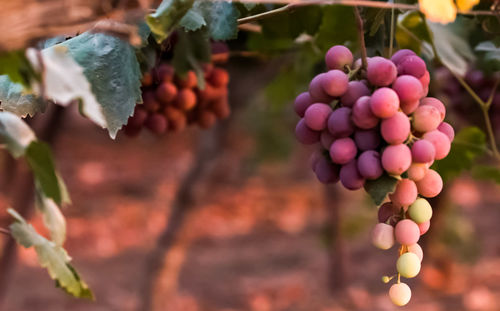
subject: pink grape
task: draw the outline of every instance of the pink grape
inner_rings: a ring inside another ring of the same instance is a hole
[[[428,105],[421,105],[413,112],[413,122],[412,120],[413,129],[419,132],[428,132],[436,129],[439,125],[441,121],[441,116],[439,112],[435,107]]]
[[[354,105],[352,111],[352,119],[355,125],[360,128],[365,129],[370,129],[376,126],[379,122],[379,118],[374,115],[371,110],[370,103],[370,97],[364,96],[358,99]]]
[[[347,137],[348,138],[342,138],[335,140],[332,144],[330,148],[330,155],[333,162],[339,164],[345,164],[349,162],[355,158],[357,151],[356,145],[352,139]]]
[[[423,88],[419,80],[413,76],[407,75],[403,75],[398,77],[395,81],[392,86],[393,89],[397,94],[401,102],[413,102],[418,101],[422,97],[423,93]]]
[[[382,156],[382,165],[385,170],[390,174],[395,175],[399,175],[406,171],[410,166],[412,161],[410,149],[406,145],[402,144],[396,145],[390,145],[383,151]]]
[[[426,175],[420,180],[416,182],[417,187],[419,194],[425,197],[430,198],[437,196],[441,191],[443,186],[443,182],[440,176],[435,170],[429,169]]]
[[[321,85],[325,93],[333,97],[338,97],[343,95],[347,91],[348,85],[349,80],[347,75],[343,72],[339,70],[330,70],[324,74],[321,81]]]
[[[395,214],[396,210],[396,209],[392,203],[388,202],[386,202],[379,207],[378,212],[378,218],[379,222],[384,223],[392,216]]]
[[[401,283],[396,283],[391,286],[389,292],[389,296],[392,302],[397,306],[404,306],[410,301],[411,297],[411,290],[407,284],[400,282]]]
[[[389,118],[396,114],[399,108],[399,99],[397,93],[393,90],[389,88],[384,87],[376,90],[372,95],[370,99],[370,106],[372,113],[376,116],[380,118]]]
[[[396,224],[395,229],[395,235],[396,241],[402,245],[412,245],[418,242],[420,235],[420,231],[418,225],[413,221],[409,219],[403,219]]]
[[[455,134],[453,127],[448,123],[447,122],[443,122],[438,126],[437,130],[443,133],[449,138],[450,142],[452,142],[454,138]]]
[[[395,204],[400,206],[407,207],[413,203],[414,203],[417,198],[418,192],[415,182],[409,179],[404,178],[399,181],[391,197],[391,201]]]
[[[420,262],[423,260],[423,251],[419,244],[408,245],[408,252],[411,252],[415,254],[419,258]]]
[[[320,142],[322,147],[328,150],[329,150],[331,145],[335,139],[335,137],[327,130],[325,130],[321,132],[320,137]]]
[[[326,73],[321,73],[312,79],[309,85],[309,93],[311,98],[313,102],[325,103],[329,103],[333,100],[332,99],[324,90],[322,86],[322,82],[324,78],[325,74]]]
[[[426,69],[426,65],[424,61],[419,57],[415,55],[410,55],[406,57],[398,64],[397,69],[397,73],[400,75],[411,75],[417,78],[418,78],[422,77],[425,73]]]
[[[374,180],[380,177],[383,173],[383,171],[380,160],[380,156],[378,152],[373,150],[369,150],[363,152],[359,157],[357,161],[358,171],[364,178]]]
[[[327,123],[328,129],[333,136],[338,137],[346,137],[350,135],[354,132],[354,125],[351,119],[351,114],[352,110],[346,107],[342,107],[335,110],[331,113]]]
[[[366,73],[368,81],[375,86],[388,86],[396,79],[397,73],[397,69],[393,62],[385,58],[376,56],[371,58],[368,64]]]
[[[320,131],[324,130],[327,126],[327,121],[332,111],[331,107],[329,105],[321,103],[316,103],[309,106],[305,112],[304,117],[305,122],[308,127],[313,130]]]
[[[416,141],[411,148],[412,156],[413,161],[416,162],[421,163],[425,163],[433,161],[435,157],[435,150],[434,146],[430,141],[423,139]]]
[[[308,145],[311,144],[317,143],[319,140],[320,133],[318,131],[310,130],[305,123],[304,119],[301,119],[297,124],[295,131],[295,134],[297,139],[300,143]]]
[[[415,101],[402,102],[400,103],[400,107],[403,112],[408,115],[412,114],[419,106],[420,105],[420,101],[419,100],[415,100]]]
[[[427,163],[412,163],[407,171],[409,179],[416,181],[421,180],[426,174],[429,168],[428,169]]]
[[[445,158],[448,154],[450,150],[451,146],[451,143],[448,136],[438,130],[434,130],[424,134],[422,138],[429,141],[434,145],[435,149],[435,159],[438,160]]]
[[[355,159],[350,162],[342,166],[340,170],[340,181],[344,187],[350,190],[356,190],[362,188],[365,182],[365,180],[360,174],[357,168],[357,164]]]
[[[299,117],[304,117],[304,114],[306,110],[313,102],[309,94],[309,92],[303,92],[296,97],[294,104],[294,109],[296,113]]]
[[[412,50],[406,49],[401,49],[394,53],[392,57],[391,56],[391,61],[396,65],[398,65],[402,60],[408,56],[415,55],[417,55]]]
[[[344,70],[345,66],[351,66],[353,62],[353,56],[351,52],[347,47],[341,45],[337,45],[330,48],[327,52],[325,56],[325,62],[328,68],[332,70],[335,69]]]
[[[347,107],[353,107],[353,106],[358,99],[363,96],[367,96],[370,95],[370,91],[366,85],[366,84],[360,81],[352,81],[348,83],[348,85],[347,90],[340,100],[342,106]]]
[[[359,130],[355,131],[354,135],[354,139],[357,146],[359,150],[363,151],[376,149],[380,144],[380,138],[379,131],[377,130],[371,129],[373,130]]]
[[[400,144],[404,142],[409,136],[411,127],[409,118],[402,112],[397,111],[396,114],[389,118],[382,120],[380,129],[382,136],[387,143],[392,144]]]
[[[419,79],[420,82],[423,88],[423,89],[428,88],[430,81],[430,75],[429,71],[426,70],[424,74]]]
[[[323,156],[318,159],[318,160],[314,168],[314,171],[318,180],[322,183],[326,184],[330,183],[334,183],[338,182],[339,178],[339,166],[335,165]]]
[[[378,248],[384,250],[390,249],[394,244],[394,228],[390,225],[383,223],[377,223],[371,233],[371,237],[373,245]]]
[[[420,105],[429,105],[435,107],[439,112],[441,117],[441,121],[443,121],[445,117],[446,113],[446,109],[443,103],[439,100],[435,98],[431,97],[426,97],[422,99],[421,98]]]
[[[429,229],[430,227],[430,221],[425,222],[420,224],[418,224],[420,235],[421,235],[425,234]]]

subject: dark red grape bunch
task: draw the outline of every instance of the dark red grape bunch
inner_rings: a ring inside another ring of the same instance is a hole
[[[138,104],[124,129],[127,136],[137,136],[144,126],[155,134],[163,134],[169,131],[176,132],[183,130],[188,124],[195,124],[205,129],[214,125],[217,120],[228,117],[230,113],[227,87],[229,80],[229,75],[227,71],[208,63],[204,68],[205,89],[198,88],[198,79],[194,71],[188,71],[186,75],[182,76],[177,75],[173,67],[166,63],[162,63],[143,76],[142,85],[142,92],[143,104]]]
[[[435,160],[443,159],[449,153],[454,135],[454,129],[445,121],[445,106],[436,98],[427,97],[430,78],[425,62],[411,50],[400,50],[389,59],[378,57],[367,58],[367,70],[361,70],[361,60],[353,61],[353,56],[349,49],[343,46],[334,46],[327,53],[325,59],[329,71],[317,75],[310,83],[308,91],[297,96],[294,107],[300,119],[295,130],[297,140],[305,145],[319,144],[319,150],[313,154],[311,162],[312,168],[321,183],[335,183],[339,181],[347,189],[354,190],[362,188],[367,180],[376,180],[387,174],[398,179],[394,192],[388,195],[390,200],[379,208],[379,223],[375,226],[372,236],[374,245],[382,249],[390,249],[396,240],[400,245],[400,255],[396,266],[397,283],[390,288],[389,296],[396,305],[405,305],[409,301],[411,294],[409,287],[400,281],[400,276],[411,278],[418,274],[422,257],[421,249],[417,243],[421,234],[425,233],[429,227],[432,210],[431,206],[423,197],[431,198],[439,194],[443,185],[440,175],[430,167]],[[394,277],[384,277],[387,282]]]

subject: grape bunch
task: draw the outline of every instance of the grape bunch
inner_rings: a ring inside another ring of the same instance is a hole
[[[188,124],[195,124],[205,129],[214,125],[217,120],[229,117],[230,109],[227,96],[227,87],[229,80],[229,76],[226,70],[216,67],[211,64],[204,65],[204,74],[205,84],[203,89],[199,88],[198,78],[194,71],[189,71],[183,76],[176,74],[174,68],[166,63],[162,63],[143,76],[142,83],[142,94],[143,104],[136,105],[134,113],[129,119],[124,129],[127,136],[137,136],[144,126],[155,134],[163,134],[169,131],[176,132],[183,130]]]
[[[439,195],[443,185],[440,175],[430,167],[435,160],[443,159],[449,153],[454,135],[454,129],[444,121],[446,110],[442,102],[435,98],[427,97],[430,78],[425,62],[411,50],[399,50],[389,59],[378,57],[367,58],[367,68],[363,68],[359,59],[353,63],[353,56],[349,49],[343,46],[333,46],[326,54],[325,59],[328,71],[313,78],[307,91],[297,96],[293,107],[300,118],[295,130],[297,140],[305,145],[319,144],[320,148],[311,156],[311,167],[321,183],[335,183],[339,181],[346,189],[353,190],[362,188],[367,180],[376,180],[385,175],[393,176],[398,180],[393,192],[388,195],[389,200],[379,208],[379,222],[372,231],[373,245],[384,250],[392,247],[397,241],[400,245],[396,269],[397,282],[389,289],[389,296],[396,305],[405,305],[410,300],[411,290],[405,283],[400,282],[400,277],[412,278],[418,274],[423,251],[417,243],[421,235],[429,229],[432,208],[425,198],[431,198]],[[388,283],[393,277],[384,277]]]

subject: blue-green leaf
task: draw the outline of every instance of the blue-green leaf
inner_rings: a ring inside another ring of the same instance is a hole
[[[25,90],[23,86],[20,84],[12,82],[7,74],[0,76],[0,99],[1,103],[0,106],[3,110],[11,112],[21,117],[33,116],[37,113],[45,111],[47,103],[46,101],[42,100],[35,95]]]
[[[388,194],[393,192],[396,186],[398,180],[395,178],[386,174],[384,174],[379,178],[375,180],[367,180],[364,186],[364,188],[373,200],[374,203],[378,206],[384,201]]]
[[[162,2],[154,13],[147,16],[146,21],[153,35],[157,41],[159,43],[163,42],[192,6],[195,0],[163,0]]]

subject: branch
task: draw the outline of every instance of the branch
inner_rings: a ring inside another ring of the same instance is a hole
[[[356,23],[358,31],[359,41],[360,39],[360,45],[362,64],[361,68],[365,69],[366,71],[367,65],[367,53],[365,41],[364,36],[364,24],[361,15],[357,6],[354,6],[354,11],[356,19]]]

